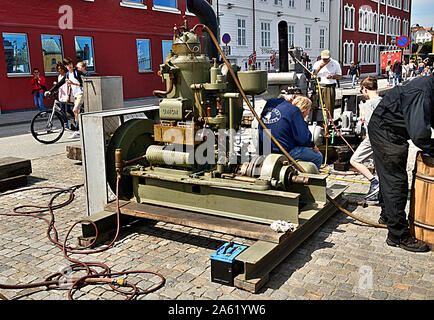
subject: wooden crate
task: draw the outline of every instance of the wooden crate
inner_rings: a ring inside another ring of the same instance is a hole
[[[0,192],[27,185],[27,176],[31,174],[32,170],[30,160],[14,157],[5,157],[0,159]]]

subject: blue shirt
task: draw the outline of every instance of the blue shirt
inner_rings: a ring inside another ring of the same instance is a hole
[[[290,152],[295,146],[312,147],[312,135],[308,128],[307,124],[304,119],[300,109],[282,98],[268,100],[261,114],[261,120],[271,132],[271,133],[287,152]],[[260,154],[263,154],[263,128],[259,125],[259,150]],[[271,153],[282,153],[275,144],[275,143],[271,141]],[[266,141],[269,141],[268,136]]]

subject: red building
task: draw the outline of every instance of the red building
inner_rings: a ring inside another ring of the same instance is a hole
[[[380,71],[380,52],[388,50],[401,50],[396,43],[396,39],[402,35],[410,36],[410,32],[411,0],[342,0],[341,7],[342,16],[341,32],[342,36],[341,41],[341,59],[343,66],[343,73],[346,74],[351,61],[360,62],[363,74],[378,74]]]
[[[72,1],[56,0],[44,1],[34,0],[0,1],[0,33],[2,37],[0,44],[0,108],[1,112],[32,108],[34,104],[30,83],[33,68],[37,67],[47,79],[47,88],[51,87],[57,76],[53,69],[56,63],[65,57],[69,57],[76,61],[85,60],[88,65],[88,71],[95,75],[102,76],[112,75],[123,76],[124,99],[152,96],[153,89],[163,89],[163,83],[157,73],[166,53],[170,50],[174,24],[182,25],[185,14],[191,26],[199,22],[194,16],[186,11],[186,0],[76,0]]]

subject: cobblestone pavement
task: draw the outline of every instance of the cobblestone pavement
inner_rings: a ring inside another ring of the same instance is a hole
[[[269,281],[256,295],[233,287],[225,286],[210,281],[210,255],[225,242],[232,240],[238,243],[251,245],[254,241],[217,233],[165,223],[142,220],[124,227],[116,244],[107,251],[89,256],[75,255],[71,256],[86,261],[100,261],[108,265],[113,272],[128,270],[148,270],[161,273],[166,279],[164,287],[149,295],[141,295],[138,299],[192,299],[196,300],[207,299],[213,300],[234,299],[244,300],[255,299],[275,299],[279,300],[296,299],[324,300],[359,299],[381,300],[408,299],[434,300],[434,276],[433,253],[413,253],[387,246],[385,242],[387,231],[364,225],[339,212],[330,218],[327,222],[271,272]],[[46,238],[46,223],[27,217],[10,217],[0,216],[0,283],[19,284],[41,281],[54,272],[69,265],[61,251]],[[32,173],[29,186],[46,186],[69,187],[83,182],[83,169],[80,163],[66,158],[64,154],[32,160]],[[85,199],[83,187],[76,192],[76,198],[72,204],[55,211],[59,239],[63,240],[66,232],[73,222],[85,217]],[[43,194],[44,190],[34,190],[0,197],[0,212],[8,213],[19,204],[46,204],[50,196]],[[8,299],[48,300],[67,300],[67,289],[46,290],[39,288],[19,290],[0,290]],[[107,285],[85,286],[73,296],[77,299],[93,300],[98,299],[109,300],[125,299],[124,295],[114,293]],[[159,278],[151,274],[140,274],[127,277],[144,290],[159,282]],[[379,214],[379,206],[359,207],[347,206],[354,213],[376,222]],[[329,179],[329,184],[338,183],[348,185],[347,192],[361,193],[367,192],[369,185],[365,183]],[[360,175],[346,177],[331,175],[331,178],[365,181]],[[76,244],[76,239],[81,233],[81,228],[77,227],[70,237],[72,246]],[[409,168],[414,164],[414,148]]]

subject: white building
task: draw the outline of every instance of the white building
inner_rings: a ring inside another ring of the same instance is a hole
[[[412,32],[411,37],[412,35],[412,41],[415,43],[424,43],[428,42],[433,41],[433,37],[434,31],[428,31],[431,29],[420,28],[416,31]]]
[[[279,68],[277,60],[273,68],[270,57],[276,52],[278,57],[279,42],[278,35],[278,23],[285,20],[288,25],[288,36],[289,46],[301,47],[310,57],[314,62],[323,49],[329,49],[329,20],[330,0],[212,0],[212,5],[219,18],[220,32],[219,38],[222,47],[226,47],[222,40],[222,36],[226,33],[230,35],[231,41],[226,45],[231,48],[227,58],[238,65],[244,70],[248,69],[249,56],[256,50],[256,63],[257,69],[266,70],[275,70]]]

